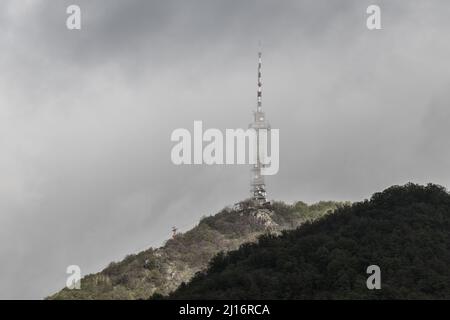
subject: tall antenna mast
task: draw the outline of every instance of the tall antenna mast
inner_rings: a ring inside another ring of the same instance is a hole
[[[261,48],[260,51],[258,53],[258,81],[257,86],[258,84],[257,93],[257,111],[260,112],[262,111],[262,76],[261,72],[262,62],[262,55]]]
[[[265,114],[262,110],[262,73],[261,75],[262,60],[261,43],[258,55],[257,92],[257,109],[254,113],[254,121],[248,127],[256,130],[257,139],[255,151],[257,156],[257,161],[252,167],[251,194],[253,201],[258,205],[264,205],[267,201],[267,195],[264,177],[262,174],[262,170],[265,166],[260,154],[260,147],[264,147],[267,141],[262,141],[263,138],[260,134],[260,130],[270,130],[270,126],[265,118]]]

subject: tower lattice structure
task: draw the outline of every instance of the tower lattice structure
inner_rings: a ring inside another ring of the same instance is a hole
[[[264,159],[262,159],[260,149],[267,146],[267,141],[262,140],[269,135],[270,125],[266,120],[265,114],[262,109],[262,76],[261,72],[262,64],[262,54],[260,50],[258,53],[257,85],[257,104],[256,109],[253,113],[254,117],[253,121],[248,127],[256,130],[256,143],[255,147],[256,157],[256,163],[252,165],[251,172],[252,176],[251,183],[251,196],[254,201],[259,204],[263,204],[267,202],[267,194],[264,176],[261,174],[264,167]],[[264,137],[261,135],[260,130],[266,129],[268,134]]]

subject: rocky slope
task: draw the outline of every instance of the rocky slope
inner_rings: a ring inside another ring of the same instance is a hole
[[[145,299],[155,294],[166,295],[173,291],[183,282],[188,282],[196,273],[205,269],[212,257],[221,251],[225,252],[237,249],[244,243],[255,242],[260,235],[267,233],[279,234],[283,230],[293,229],[308,221],[314,220],[331,212],[343,204],[334,202],[321,202],[309,206],[302,202],[298,202],[292,205],[276,202],[264,208],[254,208],[249,201],[245,201],[233,208],[227,208],[216,214],[202,219],[196,227],[185,233],[181,233],[166,242],[164,246],[156,249],[151,248],[136,254],[130,255],[120,262],[113,262],[109,266],[99,273],[88,275],[81,280],[81,290],[70,290],[65,288],[47,299]]]

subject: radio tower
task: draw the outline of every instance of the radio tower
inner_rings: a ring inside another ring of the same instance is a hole
[[[262,110],[262,79],[261,75],[262,59],[262,52],[258,52],[257,87],[257,107],[255,112],[254,110],[254,121],[248,127],[256,130],[257,139],[255,149],[256,147],[256,163],[252,167],[251,171],[252,175],[251,188],[252,186],[251,193],[252,199],[259,205],[264,205],[267,201],[267,195],[264,177],[261,173],[261,169],[265,167],[262,160],[260,157],[260,142],[261,138],[259,130],[266,129],[269,133],[270,127],[266,120],[265,114]],[[261,147],[265,146],[267,145],[267,141],[261,141]]]

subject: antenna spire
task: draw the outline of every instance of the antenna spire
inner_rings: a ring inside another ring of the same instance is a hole
[[[262,108],[262,76],[261,72],[262,62],[262,56],[261,47],[260,45],[260,50],[258,53],[258,81],[257,86],[258,84],[257,93],[257,111],[260,112],[261,112]]]

